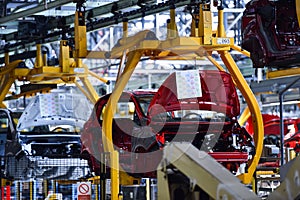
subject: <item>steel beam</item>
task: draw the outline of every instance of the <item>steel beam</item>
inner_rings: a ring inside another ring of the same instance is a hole
[[[58,1],[53,1],[49,3],[45,4],[39,5],[30,9],[25,10],[20,12],[14,13],[11,15],[5,17],[1,17],[0,20],[0,24],[3,24],[8,22],[18,20],[16,19],[21,18],[29,16],[39,12],[54,8],[55,8],[62,5],[69,3],[73,3],[73,0],[60,0]]]
[[[254,94],[255,93],[264,93],[271,92],[276,93],[280,91],[280,90],[284,88],[291,83],[298,79],[299,79],[300,76],[295,76],[291,77],[279,78],[274,79],[270,79],[259,82],[252,82],[250,83],[250,87]],[[300,82],[295,84],[294,84],[292,88],[296,88],[300,87]]]

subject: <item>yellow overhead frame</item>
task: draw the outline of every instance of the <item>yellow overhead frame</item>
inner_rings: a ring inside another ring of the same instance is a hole
[[[5,54],[5,66],[0,68],[0,107],[5,107],[3,102],[11,87],[15,80],[24,81],[28,81],[33,84],[37,83],[41,84],[45,84],[49,83],[54,84],[66,83],[69,84],[71,83],[77,85],[78,87],[83,93],[93,104],[97,101],[99,97],[97,93],[88,79],[90,75],[105,83],[109,83],[109,81],[90,71],[86,65],[82,63],[81,59],[77,58],[70,58],[70,48],[67,40],[60,40],[60,49],[59,66],[47,66],[47,62],[46,55],[43,55],[41,49],[41,44],[36,44],[36,59],[34,64],[34,68],[30,69],[26,67],[22,60],[14,61],[10,63],[8,53]],[[77,77],[85,87],[85,89],[76,81]],[[24,93],[25,95],[28,93]]]
[[[254,128],[254,138],[256,149],[255,154],[249,164],[248,172],[239,176],[243,183],[250,184],[255,170],[260,158],[263,146],[263,124],[259,106],[254,95],[248,85],[229,52],[232,49],[238,50],[247,55],[248,53],[242,51],[239,47],[235,46],[233,38],[226,37],[223,24],[223,10],[219,9],[219,22],[217,35],[214,35],[212,29],[212,22],[210,5],[204,4],[200,4],[198,31],[192,23],[191,37],[179,37],[175,23],[175,13],[173,7],[170,11],[170,21],[168,24],[168,36],[166,40],[160,41],[152,37],[152,32],[148,31],[142,31],[131,37],[127,37],[127,28],[126,34],[110,52],[88,52],[99,58],[122,58],[124,52],[128,52],[126,56],[127,59],[124,70],[119,75],[118,80],[106,106],[103,120],[102,137],[104,144],[104,152],[112,152],[111,163],[112,168],[111,173],[111,179],[112,199],[118,199],[119,191],[119,174],[115,171],[119,169],[115,161],[118,160],[118,153],[113,146],[112,135],[112,123],[117,104],[122,92],[130,78],[141,57],[146,56],[153,60],[158,59],[173,60],[180,56],[184,59],[190,59],[191,55],[200,56],[208,56],[210,61],[217,63],[211,56],[212,51],[217,51],[221,56],[221,58],[231,75],[237,86],[243,95],[247,103],[252,116]],[[223,69],[218,64],[219,70]],[[84,33],[80,35],[84,38]]]

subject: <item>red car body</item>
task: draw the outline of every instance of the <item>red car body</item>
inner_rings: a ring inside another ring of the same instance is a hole
[[[262,0],[253,0],[248,2],[242,18],[242,48],[249,51],[251,54],[251,59],[255,68],[267,66],[267,67],[284,68],[300,63],[300,56],[299,52],[300,42],[300,32],[296,9],[295,0],[280,0],[276,1]]]
[[[240,113],[240,109],[238,96],[230,75],[228,73],[215,70],[194,71],[199,77],[198,82],[192,86],[180,81],[176,73],[172,73],[164,82],[157,91],[124,91],[121,96],[119,102],[120,105],[114,117],[112,126],[113,142],[120,155],[120,166],[128,173],[145,177],[155,176],[156,169],[161,159],[162,150],[165,145],[175,141],[178,142],[189,142],[199,149],[204,150],[234,173],[238,173],[239,168],[241,164],[246,164],[254,150],[252,138],[243,127],[240,127],[237,121],[237,117]],[[110,93],[100,98],[95,105],[93,112],[90,118],[86,123],[81,138],[83,147],[82,154],[86,155],[92,169],[96,174],[100,174],[100,154],[103,153],[102,135],[102,118],[103,110],[110,96]],[[195,85],[200,86],[201,94],[197,96],[180,98],[179,84],[186,91],[192,91]],[[120,112],[122,105],[127,102],[136,109],[130,111]],[[132,115],[126,115],[131,112]]]
[[[264,126],[264,136],[265,134],[264,144],[268,144],[275,145],[280,148],[280,117],[276,115],[262,114]],[[300,119],[284,119],[284,145],[287,147],[294,148],[296,152],[299,152],[300,148],[300,135],[299,131],[300,123]],[[247,131],[250,135],[253,135],[253,126],[251,118],[249,118],[246,123],[245,127]]]

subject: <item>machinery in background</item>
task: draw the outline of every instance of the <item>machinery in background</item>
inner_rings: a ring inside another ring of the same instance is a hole
[[[80,151],[81,147],[80,138],[80,132],[87,117],[90,114],[91,106],[86,97],[78,94],[63,94],[57,91],[49,94],[40,94],[33,98],[22,114],[18,122],[17,126],[12,117],[12,113],[6,109],[1,109],[1,136],[2,140],[1,153],[2,164],[1,175],[4,178],[18,180],[26,180],[32,178],[39,178],[56,179],[61,178],[71,180],[77,180],[88,175],[89,171],[88,166],[86,161],[80,157]]]
[[[259,1],[255,0],[251,0],[246,6],[242,19],[242,32],[243,38],[241,47],[250,52],[251,58],[253,62],[253,67],[258,68],[266,66],[268,67],[281,68],[285,68],[300,64],[300,57],[299,50],[300,44],[299,11],[299,6],[296,6],[296,0],[280,0],[276,1],[262,0]]]
[[[128,173],[136,177],[156,177],[156,170],[161,159],[163,146],[173,142],[185,142],[192,143],[197,149],[205,151],[211,156],[226,167],[231,172],[236,175],[243,173],[247,170],[247,163],[254,153],[254,148],[252,138],[244,128],[239,126],[237,118],[240,112],[239,101],[233,81],[228,73],[217,70],[192,70],[188,71],[178,71],[173,73],[167,78],[156,92],[152,91],[134,91],[122,92],[121,96],[117,104],[117,111],[113,118],[112,133],[114,147],[119,153],[120,166]],[[102,137],[103,139],[103,115],[110,96],[109,94],[99,99],[95,106],[92,114],[84,127],[81,137],[83,147],[82,153],[89,161],[91,168],[97,175],[101,175],[102,160],[100,155],[104,153]]]

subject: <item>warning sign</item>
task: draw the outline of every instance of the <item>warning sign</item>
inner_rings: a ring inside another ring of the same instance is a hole
[[[90,200],[91,196],[91,183],[89,182],[81,182],[77,183],[77,199],[80,200]]]

